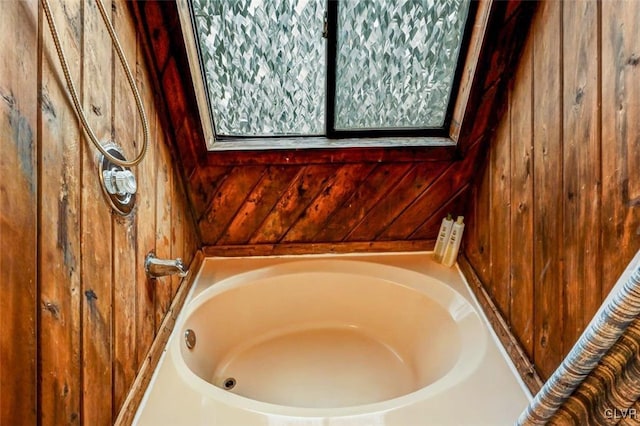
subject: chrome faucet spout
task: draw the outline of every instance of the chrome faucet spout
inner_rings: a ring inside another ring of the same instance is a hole
[[[188,272],[183,262],[180,258],[172,259],[158,259],[152,251],[146,255],[144,266],[147,276],[153,278],[157,278],[176,274],[181,277],[185,277],[188,273]]]

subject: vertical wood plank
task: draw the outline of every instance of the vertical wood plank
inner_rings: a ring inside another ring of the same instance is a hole
[[[562,225],[562,143],[561,78],[562,2],[549,1],[541,4],[532,26],[534,49],[533,53],[535,89],[533,95],[534,127],[534,162],[536,169],[534,177],[534,286],[536,308],[534,322],[535,333],[534,350],[534,360],[543,377],[548,378],[563,358],[563,313],[564,298],[562,286],[562,249],[561,245]]]
[[[491,198],[490,171],[489,167],[490,159],[490,151],[486,150],[478,156],[478,166],[476,178],[473,180],[471,192],[472,196],[471,206],[468,208],[465,231],[467,238],[463,239],[464,249],[478,276],[486,286],[490,281],[490,260],[491,247],[489,243],[491,230],[489,226],[491,207]]]
[[[597,1],[591,0],[569,4],[563,3],[563,54],[562,58],[563,80],[563,150],[562,154],[563,162],[564,243],[563,248],[564,257],[563,280],[565,296],[564,315],[564,353],[568,352],[581,334],[585,326],[595,313],[601,302],[601,289],[599,273],[600,259],[599,255],[600,191],[600,160],[598,78],[599,68]]]
[[[533,65],[533,46],[531,38],[524,48],[519,68],[514,80],[510,102],[511,180],[510,190],[511,208],[511,222],[509,226],[511,234],[511,282],[510,319],[514,334],[529,357],[533,359],[534,317],[533,250],[533,175],[535,167],[533,160],[533,113],[532,109]]]
[[[2,275],[2,296],[0,306],[0,424],[14,424],[18,420],[25,424],[35,424],[37,419],[36,342],[37,309],[37,203],[38,177],[37,173],[38,107],[38,33],[37,1],[23,2],[10,2],[3,4],[0,16],[0,44],[6,48],[0,56],[0,123],[2,156],[0,160],[0,271]]]
[[[82,364],[83,368],[82,401],[82,424],[105,425],[112,422],[112,326],[112,255],[113,251],[111,211],[102,192],[98,173],[95,149],[84,149],[82,169],[82,277],[84,302],[82,309]],[[82,53],[83,77],[82,87],[83,97],[83,107],[98,138],[102,141],[110,139],[112,134],[111,118],[112,90],[112,54],[111,41],[95,3],[86,3],[84,10],[84,43]],[[111,1],[104,1],[106,10],[111,12]],[[89,144],[84,136],[83,143]]]
[[[489,226],[490,230],[489,243],[491,247],[490,260],[491,276],[490,280],[489,291],[505,319],[510,317],[511,283],[511,234],[508,228],[510,224],[511,215],[511,153],[510,120],[511,108],[509,108],[499,126],[492,142],[490,161],[491,208]]]
[[[41,167],[50,178],[43,179],[40,191],[40,247],[39,264],[42,271],[47,271],[40,278],[40,325],[39,330],[40,394],[41,420],[43,425],[76,424],[80,423],[81,379],[81,231],[80,227],[82,189],[80,184],[82,143],[80,125],[75,111],[68,100],[67,87],[48,26],[45,22],[43,26],[41,56],[42,66],[41,103],[40,107],[41,121]],[[63,4],[56,2],[51,3],[52,14],[61,34],[60,41],[68,57],[80,57],[82,49],[81,42],[82,2],[76,1]],[[69,61],[70,73],[74,82],[80,82],[80,61]]]
[[[113,418],[115,418],[134,379],[137,367],[137,358],[136,351],[138,339],[136,332],[136,286],[131,285],[132,278],[136,276],[136,268],[139,262],[136,257],[138,209],[134,208],[134,212],[124,217],[114,214],[113,229],[113,330]],[[123,67],[115,53],[113,59],[113,78],[112,113],[114,142],[122,148],[127,159],[131,160],[137,155],[141,141],[136,142],[138,129],[141,125],[134,98]],[[134,65],[137,53],[135,29],[131,17],[127,12],[127,6],[123,0],[114,0],[113,5],[112,22],[120,40],[128,41],[122,44],[123,52],[129,64]],[[133,169],[137,179],[140,175]]]
[[[190,265],[190,269],[193,269],[193,263],[197,258],[201,246],[200,239],[197,229],[194,225],[195,219],[192,211],[187,210],[185,213],[185,220],[187,224],[184,235],[185,257],[185,262]],[[191,209],[190,208],[187,201],[187,209]]]
[[[156,123],[157,152],[156,163],[156,232],[155,253],[157,257],[164,259],[169,259],[171,255],[172,203],[172,188],[171,183],[173,170],[171,166],[171,156],[166,143],[165,135],[161,128],[159,123]],[[155,293],[155,330],[157,331],[171,303],[172,285],[170,277],[163,277],[154,280],[153,284]]]
[[[136,195],[137,234],[136,245],[136,312],[137,360],[136,365],[141,365],[152,343],[155,332],[155,301],[154,280],[148,279],[143,264],[145,258],[148,253],[156,250],[156,154],[158,150],[157,146],[156,111],[154,101],[154,94],[148,71],[144,65],[144,52],[138,39],[136,75],[136,83],[142,97],[149,125],[149,143],[147,152],[144,159],[136,168],[136,177],[139,190]],[[142,143],[143,137],[142,125],[138,125],[137,130],[137,136],[138,146]]]
[[[184,248],[185,250],[184,241],[185,228],[186,223],[185,218],[186,204],[182,190],[182,186],[180,180],[180,173],[175,169],[171,177],[172,208],[171,227],[171,259],[181,258],[186,263]],[[182,278],[174,274],[171,278],[171,302],[177,291]]]
[[[629,261],[640,247],[640,198],[638,165],[640,161],[640,121],[640,47],[640,6],[635,0],[602,1],[602,31],[601,35],[602,51],[602,90],[602,236],[602,283],[603,297],[608,293]]]

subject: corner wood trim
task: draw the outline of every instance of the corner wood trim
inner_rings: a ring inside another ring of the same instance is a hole
[[[229,257],[262,256],[296,255],[303,254],[324,254],[357,253],[428,251],[433,249],[435,245],[435,240],[406,240],[402,241],[345,242],[325,243],[289,243],[242,245],[206,245],[201,249],[206,257]]]
[[[516,338],[512,333],[508,324],[502,316],[494,302],[491,298],[466,256],[463,252],[458,258],[458,263],[460,268],[463,273],[495,332],[515,366],[521,378],[533,395],[537,394],[544,383],[536,371],[534,366],[526,354],[526,353]]]
[[[170,306],[163,320],[159,330],[145,358],[129,391],[114,423],[115,426],[120,426],[131,425],[138,409],[141,401],[154,373],[167,342],[174,328],[177,317],[181,311],[189,291],[190,290],[205,257],[202,251],[197,251],[195,256],[189,267],[189,271],[192,271],[186,279],[182,281]]]

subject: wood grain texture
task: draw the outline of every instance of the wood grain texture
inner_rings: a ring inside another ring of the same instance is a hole
[[[462,216],[467,209],[468,201],[470,197],[470,184],[466,184],[447,199],[447,201],[431,214],[419,228],[410,235],[411,240],[428,239],[436,239],[439,228],[443,218],[450,214],[454,217]]]
[[[435,244],[435,240],[403,240],[401,241],[348,242],[299,243],[257,244],[250,244],[223,246],[222,245],[210,246],[205,246],[202,250],[205,256],[222,257],[265,256],[293,255],[304,254],[337,254],[341,253],[384,252],[421,251],[426,251],[433,250]]]
[[[14,139],[2,139],[8,153],[2,164],[3,176],[16,176],[13,189],[2,186],[2,271],[11,293],[2,302],[3,339],[25,340],[17,352],[2,351],[2,420],[19,414],[27,423],[64,424],[111,424],[157,330],[164,322],[178,288],[178,279],[147,280],[141,268],[145,253],[154,249],[161,256],[191,258],[202,237],[210,252],[281,254],[287,253],[430,249],[443,207],[463,206],[475,165],[470,147],[485,142],[501,109],[499,83],[510,70],[508,62],[518,55],[516,24],[505,25],[506,5],[496,3],[500,12],[490,19],[496,45],[483,41],[479,55],[490,56],[498,49],[496,68],[481,67],[472,80],[469,92],[470,111],[478,111],[476,126],[462,124],[459,146],[300,150],[206,153],[202,142],[189,81],[180,70],[189,69],[179,51],[181,36],[171,2],[127,2],[126,9],[134,11],[134,21],[123,16],[125,2],[110,0],[106,7],[127,39],[123,39],[149,114],[153,136],[148,158],[136,170],[140,183],[139,204],[129,219],[114,218],[106,203],[97,180],[95,151],[88,144],[69,103],[49,37],[35,0],[3,4],[0,32],[4,43],[21,49],[3,51],[0,78],[2,128]],[[58,27],[69,53],[72,70],[86,112],[101,141],[115,138],[130,156],[139,145],[140,129],[126,120],[132,113],[131,105],[123,106],[126,86],[94,3],[75,0],[54,6]],[[5,391],[5,384],[21,391],[20,399]],[[636,191],[638,181],[630,180],[627,193]],[[523,5],[509,14],[518,17]]]
[[[531,65],[524,56],[511,87],[509,113],[502,119],[499,132],[494,136],[490,154],[474,189],[474,198],[470,212],[470,223],[475,224],[476,232],[470,232],[464,248],[469,260],[503,313],[512,303],[512,295],[521,289],[521,283],[506,275],[504,262],[497,265],[498,271],[494,271],[495,261],[504,258],[511,258],[507,265],[516,269],[520,278],[527,269],[533,278],[533,293],[529,290],[530,304],[536,308],[531,316],[532,326],[525,321],[514,332],[521,342],[531,341],[528,354],[544,377],[548,377],[563,357],[562,311],[564,304],[561,263],[562,207],[562,172],[561,47],[562,21],[561,2],[543,2],[532,24],[530,39],[533,68],[531,77],[520,69]],[[514,177],[511,165],[514,150],[520,154],[522,147],[521,133],[516,133],[523,114],[531,116],[533,129],[532,138],[533,147],[529,167],[524,157],[524,171],[520,170],[522,157],[516,157],[514,166],[518,177]],[[520,196],[520,188],[532,192],[532,227],[527,235],[518,213],[513,223],[513,207],[512,190],[514,183]],[[518,253],[521,247],[505,244],[502,236],[491,236],[496,233],[518,235],[518,241],[531,239],[533,246],[529,255]],[[509,164],[508,172],[498,172],[494,166]],[[508,310],[505,315],[511,322],[520,316],[516,310],[510,317]],[[531,186],[522,188],[522,176],[529,180]],[[529,94],[521,85],[531,85],[531,78],[534,82]]]
[[[490,232],[489,243],[492,248],[490,255],[490,280],[488,286],[489,292],[495,301],[498,308],[504,317],[509,318],[510,314],[510,290],[511,276],[510,272],[511,260],[511,234],[504,229],[511,219],[510,212],[511,159],[510,128],[507,114],[498,128],[490,148],[490,161],[489,165],[490,175],[491,207],[489,225]]]
[[[464,123],[464,114],[475,114],[475,111],[471,111],[467,106],[477,69],[481,51],[485,40],[486,34],[485,29],[489,19],[492,5],[490,1],[483,0],[478,2],[469,44],[459,86],[456,97],[456,101],[452,115],[449,134],[452,140],[459,141],[461,123]]]
[[[562,262],[563,256],[561,242],[563,215],[561,187],[563,180],[562,170],[561,83],[561,37],[557,36],[562,34],[562,3],[547,2],[542,5],[539,16],[534,24],[534,78],[540,78],[541,84],[536,86],[533,96],[534,100],[534,162],[536,169],[534,173],[534,263],[535,301],[536,311],[534,319],[534,359],[543,376],[548,377],[564,357],[563,340],[563,312],[565,301],[562,285]]]
[[[469,184],[477,170],[477,163],[486,150],[486,144],[481,140],[470,146],[464,159],[450,165],[430,188],[428,196],[424,195],[418,201],[422,203],[431,202],[431,207],[427,208],[428,204],[424,205],[426,218],[416,230],[410,234],[409,239],[427,239],[436,238],[442,220],[448,213],[457,216],[464,215],[467,209],[467,198],[463,198],[461,194],[466,194]]]
[[[41,211],[49,213],[40,215],[40,256],[38,260],[41,268],[49,271],[40,278],[40,292],[39,361],[41,365],[40,378],[40,416],[43,425],[79,424],[81,408],[81,305],[82,301],[81,282],[81,190],[78,180],[80,175],[82,146],[78,124],[73,108],[69,102],[63,75],[49,31],[45,24],[40,53],[42,73],[40,113],[41,117],[40,154],[40,167],[60,179],[44,179],[40,188]],[[51,4],[55,21],[66,30],[60,41],[68,55],[75,57],[80,56],[82,46],[79,32],[74,31],[75,25],[81,22],[82,6],[80,2],[69,2],[64,9],[60,3]],[[72,78],[76,81],[80,81],[81,63],[73,61],[69,65]],[[42,348],[56,348],[57,350],[42,350]]]
[[[352,241],[372,241],[378,239],[381,233],[399,217],[411,203],[425,191],[447,167],[447,163],[420,163],[415,165],[403,178],[394,185],[350,233],[347,238]],[[416,228],[410,228],[400,231],[406,236],[410,235]]]
[[[81,177],[82,189],[81,237],[82,317],[82,399],[81,424],[106,425],[111,422],[113,408],[112,389],[114,385],[112,371],[113,320],[112,316],[113,252],[113,232],[111,212],[96,175],[96,154],[92,148],[83,150]],[[82,107],[86,111],[96,136],[102,141],[110,139],[112,134],[112,86],[113,82],[111,65],[113,60],[112,50],[100,47],[110,45],[111,41],[95,3],[84,6],[82,27],[92,29],[84,32],[82,52],[83,79],[87,83],[82,85]],[[106,11],[110,12],[112,1],[104,3]],[[89,144],[84,133],[81,139],[83,144]]]
[[[131,277],[136,277],[137,261],[136,251],[138,227],[138,215],[130,215],[126,217],[113,217],[113,306],[112,310],[113,336],[112,356],[113,360],[113,400],[112,415],[114,419],[133,381],[137,370],[137,344],[138,340],[136,324],[137,289],[135,285],[131,285]],[[137,112],[132,94],[123,68],[114,55],[113,92],[111,96],[113,138],[129,150],[126,158],[134,158],[142,140],[138,138],[140,123],[132,118],[137,116]],[[126,58],[137,58],[137,34],[124,0],[113,0],[112,21],[115,29],[121,39],[134,41],[124,44],[123,49]]]
[[[624,269],[624,260],[631,258],[640,244],[640,195],[638,165],[640,161],[640,123],[638,119],[640,115],[640,41],[637,36],[640,29],[640,7],[635,1],[602,2],[602,31],[600,37],[602,45],[602,67],[601,84],[602,110],[601,119],[602,145],[602,213],[601,224],[603,237],[602,242],[602,284],[603,296],[607,294],[616,278]]]
[[[422,192],[415,196],[411,202],[377,238],[384,240],[398,240],[410,238],[434,238],[435,234],[424,236],[420,229],[434,230],[433,226],[425,226],[434,215],[436,211],[454,199],[457,192],[468,183],[471,176],[469,171],[476,158],[475,155],[468,155],[463,162],[454,162],[439,174],[433,182],[425,188]],[[458,215],[464,213],[459,210],[450,213]],[[442,215],[435,220],[442,219]]]
[[[244,202],[247,196],[258,182],[266,169],[261,166],[237,166],[232,169],[216,192],[212,202],[203,218],[199,222],[200,228],[206,243],[214,244],[223,234]]]
[[[564,211],[563,234],[564,267],[563,272],[564,293],[568,296],[564,308],[564,351],[568,352],[577,340],[588,322],[594,315],[601,302],[600,261],[600,233],[592,231],[599,228],[600,218],[600,165],[600,138],[598,78],[601,52],[598,48],[598,4],[594,2],[580,2],[571,7],[563,7],[563,28],[570,30],[563,32],[562,60],[563,78],[562,86],[563,138],[563,195]],[[574,28],[583,29],[578,32]]]
[[[167,257],[180,256],[189,262],[200,244],[175,159],[172,138],[152,138],[147,158],[134,170],[138,181],[137,205],[130,216],[123,218],[112,214],[99,184],[96,152],[87,141],[69,97],[59,62],[44,16],[39,16],[37,1],[5,2],[0,17],[0,39],[5,46],[17,46],[0,52],[0,127],[8,137],[0,140],[4,153],[0,168],[3,178],[0,184],[0,269],[3,275],[3,298],[0,304],[1,351],[0,356],[0,424],[80,424],[111,425],[155,336],[155,316],[164,319],[166,312],[155,312],[155,283],[146,279],[143,263],[146,252],[156,249],[157,230]],[[71,1],[50,3],[73,78],[89,121],[101,141],[114,139],[131,158],[140,146],[142,133],[133,98],[94,2]],[[129,7],[124,0],[114,0],[106,5],[137,81],[155,135],[160,111],[155,102],[153,79],[149,73],[140,36]],[[157,196],[157,168],[167,169],[169,191]],[[171,212],[158,227],[156,199]],[[178,280],[167,280],[170,291],[162,300],[173,298]],[[168,222],[173,229],[162,227]]]
[[[466,237],[463,241],[463,251],[473,266],[476,273],[485,286],[489,287],[491,265],[489,260],[491,251],[491,246],[489,242],[491,231],[489,226],[489,222],[491,215],[490,190],[490,174],[487,170],[490,160],[490,151],[486,150],[484,154],[478,157],[478,161],[481,167],[478,169],[478,173],[471,185],[471,201],[468,206],[466,213]]]
[[[3,153],[0,165],[0,270],[2,276],[2,297],[0,307],[0,424],[35,424],[37,417],[37,360],[36,333],[38,304],[37,287],[37,204],[38,178],[37,139],[39,135],[37,123],[38,92],[34,82],[37,76],[38,64],[37,46],[38,40],[37,1],[4,3],[0,17],[0,42],[5,48],[0,65],[0,129],[2,135],[0,143]],[[23,49],[6,48],[19,46]]]
[[[217,192],[219,187],[225,180],[233,166],[227,166],[215,167],[211,166],[206,168],[198,169],[190,178],[190,184],[188,189],[190,201],[193,209],[196,213],[198,220],[202,220],[203,216],[207,213],[207,209],[211,204]]]
[[[640,20],[640,4],[633,1],[596,2],[592,0],[578,3],[542,2],[532,25],[530,38],[524,49],[522,60],[510,84],[509,114],[500,123],[509,130],[495,134],[490,157],[472,189],[473,198],[469,208],[471,230],[465,243],[465,252],[474,268],[499,305],[506,301],[510,303],[509,324],[543,378],[549,377],[569,350],[629,260],[640,247],[638,206],[634,202],[638,152],[638,122],[640,89],[639,44],[636,34]],[[494,232],[506,213],[499,211],[506,203],[510,205],[510,222],[499,229],[511,234],[511,251],[494,236],[487,241],[487,228]],[[511,172],[505,185],[486,184],[497,172],[496,165],[509,161]],[[495,260],[510,256],[510,277],[505,285],[503,275],[493,273]],[[485,227],[488,220],[494,227]]]
[[[367,163],[361,163],[357,164],[346,164],[340,167],[326,184],[322,190],[308,206],[292,227],[289,229],[282,239],[284,243],[305,241],[319,229],[323,229],[326,222],[335,211],[342,207],[344,201],[349,197],[353,190],[359,187],[367,178],[374,166]]]
[[[258,182],[243,203],[230,223],[225,232],[218,242],[220,244],[242,244],[247,242],[257,229],[263,222],[271,211],[298,171],[298,167],[286,166],[270,166],[265,169]]]
[[[136,252],[135,256],[137,269],[135,277],[136,297],[136,365],[141,365],[155,336],[155,290],[156,281],[148,278],[140,259],[144,259],[149,251],[155,251],[157,223],[156,212],[156,195],[157,173],[156,160],[158,153],[163,147],[158,144],[156,139],[157,112],[154,106],[154,97],[148,71],[144,65],[144,59],[141,45],[138,45],[137,54],[136,81],[141,94],[150,125],[150,142],[144,161],[137,166],[137,206],[135,212],[137,219]],[[142,126],[137,126],[137,141],[142,141],[143,135]]]
[[[533,238],[526,237],[533,235],[533,172],[534,168],[533,123],[533,108],[530,101],[533,87],[533,40],[529,39],[525,45],[518,73],[513,79],[519,83],[511,88],[511,99],[509,109],[511,153],[510,200],[510,220],[509,229],[511,242],[510,265],[511,265],[510,313],[509,322],[513,328],[513,332],[527,354],[533,354],[534,300],[534,281],[532,268],[528,267],[533,259]]]
[[[156,200],[155,204],[156,208],[155,216],[156,220],[155,241],[155,255],[160,258],[167,259],[171,258],[171,238],[173,222],[172,212],[173,203],[167,201],[172,200],[173,191],[172,182],[174,171],[170,166],[171,162],[171,156],[167,149],[159,149],[156,156],[156,185],[155,190]],[[172,276],[160,279],[153,279],[155,310],[155,332],[157,333],[172,299],[173,287]],[[155,116],[156,123],[155,128],[155,137],[160,148],[165,142],[164,132],[158,122],[159,117]]]
[[[310,165],[299,168],[298,172],[287,187],[269,214],[258,229],[254,233],[248,242],[252,244],[271,243],[278,243],[305,211],[307,207],[324,188],[337,170],[339,166],[332,164],[324,165]],[[261,166],[253,166],[258,168]]]
[[[329,220],[312,238],[316,241],[344,241],[352,229],[361,222],[364,218],[381,200],[403,177],[411,169],[411,164],[405,163],[388,163],[377,165],[374,169],[362,183],[359,187],[355,188],[340,210],[335,212]]]

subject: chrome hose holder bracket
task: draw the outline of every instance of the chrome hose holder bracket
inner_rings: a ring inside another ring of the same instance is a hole
[[[136,178],[130,168],[117,165],[108,160],[104,155],[100,154],[99,159],[99,172],[101,185],[106,198],[113,210],[117,213],[123,216],[129,215],[132,211],[135,205],[137,186]],[[121,150],[114,143],[110,143],[105,146],[105,150],[110,154],[115,157],[122,160],[126,160]]]

